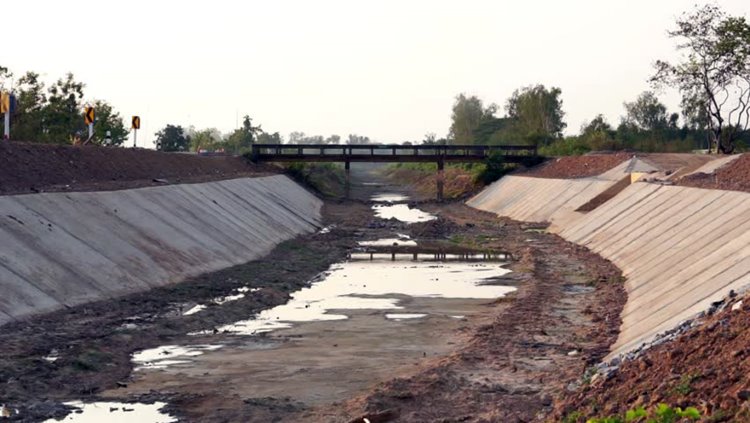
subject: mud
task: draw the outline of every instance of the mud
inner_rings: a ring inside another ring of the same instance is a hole
[[[19,411],[14,420],[39,421],[65,413],[59,404],[73,400],[152,403],[167,402],[165,411],[186,421],[348,421],[369,415],[372,421],[530,421],[552,411],[552,399],[576,382],[585,369],[602,358],[615,339],[625,295],[617,268],[600,258],[539,229],[544,225],[523,225],[459,205],[422,204],[421,208],[439,217],[429,222],[411,224],[375,218],[369,203],[350,201],[327,203],[324,211],[328,230],[283,243],[263,259],[150,292],[79,307],[4,326],[0,336],[0,401]],[[519,260],[509,265],[513,272],[496,282],[516,287],[518,292],[502,300],[401,298],[401,308],[387,313],[428,315],[412,319],[387,319],[385,310],[353,312],[337,331],[324,330],[327,322],[309,322],[272,335],[258,335],[254,340],[221,338],[224,343],[218,351],[188,357],[190,361],[149,372],[133,371],[132,353],[165,345],[214,345],[219,328],[288,301],[291,293],[304,287],[313,277],[341,260],[362,240],[376,240],[397,234],[407,234],[420,245],[507,252]],[[233,296],[246,287],[243,297],[217,305],[216,298]],[[194,313],[185,313],[199,304],[206,307]]]

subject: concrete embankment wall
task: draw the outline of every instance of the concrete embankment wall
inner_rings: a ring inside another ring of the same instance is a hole
[[[33,314],[140,291],[180,281],[188,277],[243,263],[264,256],[276,245],[297,235],[314,231],[321,221],[321,201],[285,176],[256,177],[205,183],[168,186],[104,192],[48,193],[0,197],[0,324]]]
[[[608,202],[560,230],[560,235],[572,242],[586,246],[616,264],[627,278],[628,300],[622,314],[623,321],[619,338],[613,348],[613,355],[630,350],[651,339],[657,334],[675,327],[682,321],[710,307],[711,303],[722,299],[732,290],[739,291],[745,289],[750,283],[750,193],[639,183],[635,183]]]
[[[621,332],[610,356],[628,351],[652,339],[656,334],[671,329],[684,320],[708,308],[712,302],[722,299],[731,290],[741,290],[750,284],[750,193],[669,186],[636,182],[590,212],[578,213],[570,210],[594,197],[601,188],[582,180],[564,180],[509,177],[490,187],[468,202],[471,206],[523,221],[552,221],[551,230],[572,242],[586,246],[616,264],[627,278],[628,300],[623,311]],[[569,210],[554,210],[561,207]]]
[[[509,217],[515,220],[531,222],[540,222],[551,221],[554,215],[560,215],[572,212],[612,186],[617,182],[611,180],[590,178],[574,179],[556,179],[515,176],[506,176],[488,187],[467,202],[468,206]]]

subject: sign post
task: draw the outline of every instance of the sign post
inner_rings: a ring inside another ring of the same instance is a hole
[[[95,111],[93,107],[86,107],[84,116],[85,122],[88,126],[88,138],[89,142],[93,137],[94,131]]]
[[[10,140],[10,120],[11,104],[10,93],[0,92],[0,113],[4,113],[4,130],[3,139]]]
[[[139,116],[133,116],[132,119],[131,128],[133,129],[134,141],[133,148],[136,148],[137,132],[138,129],[140,129],[141,121]]]

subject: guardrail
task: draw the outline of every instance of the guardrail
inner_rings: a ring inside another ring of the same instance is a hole
[[[419,161],[429,162],[444,161],[483,161],[492,154],[497,153],[512,161],[538,155],[536,146],[516,145],[489,146],[485,145],[421,145],[411,146],[395,144],[346,145],[314,144],[255,144],[252,148],[252,157],[254,161],[340,161],[344,162],[367,161],[392,161],[396,162]]]

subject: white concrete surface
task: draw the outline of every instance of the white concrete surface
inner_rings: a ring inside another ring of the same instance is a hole
[[[588,247],[620,267],[627,279],[628,300],[622,314],[623,321],[620,334],[611,355],[626,352],[652,339],[656,334],[671,329],[681,322],[708,308],[712,302],[722,299],[732,290],[741,291],[750,286],[750,197],[749,193],[635,183],[608,202],[562,229],[559,234],[568,240]]]
[[[591,178],[571,179],[554,179],[517,176],[506,176],[488,187],[466,203],[471,207],[509,217],[516,220],[534,222],[552,221],[555,214],[563,214],[572,212],[598,195],[617,182],[616,180]]]
[[[197,184],[188,184],[105,192],[49,193],[0,197],[0,324],[33,314],[140,291],[256,259],[266,254],[277,244],[301,234],[315,231],[320,226],[322,202],[284,175],[256,178],[245,178]]]
[[[623,311],[621,332],[610,357],[637,347],[661,332],[668,330],[709,307],[712,302],[720,300],[732,290],[741,291],[750,286],[750,197],[748,193],[662,185],[640,182],[634,183],[592,211],[585,213],[572,211],[593,198],[609,186],[603,177],[566,180],[511,176],[501,179],[467,202],[470,206],[522,221],[551,221],[550,229],[570,241],[584,246],[610,260],[622,270],[626,279],[628,300]],[[610,180],[623,174],[621,169],[607,173]],[[731,160],[727,159],[710,163],[714,169]]]

